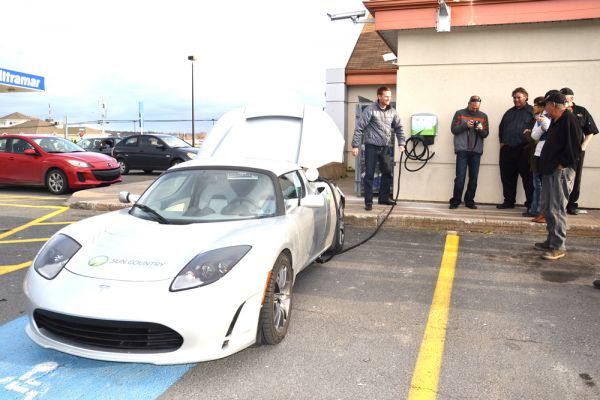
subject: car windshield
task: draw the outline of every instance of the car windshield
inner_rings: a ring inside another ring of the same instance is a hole
[[[192,146],[183,140],[175,136],[165,136],[160,138],[171,148],[177,148],[190,147]]]
[[[185,169],[172,171],[160,176],[137,202],[149,207],[168,223],[179,224],[225,221],[271,217],[276,215],[276,204],[273,180],[266,174],[251,170],[219,169]],[[146,207],[134,207],[129,211],[133,215],[144,219],[157,220],[157,215],[150,215]]]
[[[55,137],[45,137],[43,138],[34,138],[35,143],[39,145],[43,150],[49,153],[64,153],[81,152],[86,151],[79,146],[63,138]]]

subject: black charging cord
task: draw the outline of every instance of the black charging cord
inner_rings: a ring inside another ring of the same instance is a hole
[[[396,195],[394,198],[397,203],[400,191],[400,185],[402,170],[402,161],[405,154],[404,167],[411,172],[416,172],[423,168],[427,163],[435,154],[435,152],[430,153],[428,144],[423,139],[421,136],[411,136],[406,142],[404,151],[400,156],[399,165],[400,165],[397,182],[397,190]],[[374,237],[380,230],[397,204],[393,204],[376,228],[368,237],[357,243],[335,254],[330,254],[328,258],[324,259],[321,258],[316,261],[322,263],[327,263],[337,255],[343,254],[360,246],[366,243]],[[423,163],[420,167],[414,169],[407,167],[407,162],[409,159],[413,161],[419,161]],[[332,183],[322,177],[318,179],[327,183],[333,192],[334,188]],[[336,209],[336,215],[339,220],[339,207],[334,193],[334,198]],[[417,147],[422,146],[421,152],[417,154]]]

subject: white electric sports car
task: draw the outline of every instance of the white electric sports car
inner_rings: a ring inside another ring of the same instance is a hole
[[[203,361],[225,357],[255,343],[276,344],[285,337],[292,312],[293,285],[298,273],[328,251],[340,252],[344,241],[344,195],[335,185],[317,178],[314,168],[330,161],[341,161],[344,140],[330,118],[319,110],[302,107],[286,111],[247,108],[226,113],[211,132],[198,159],[180,164],[163,173],[141,196],[121,192],[121,201],[133,202],[132,207],[80,221],[57,232],[40,250],[26,276],[24,289],[29,301],[27,333],[39,345],[75,355],[102,360],[170,364]],[[241,148],[244,154],[261,158],[243,158]],[[224,159],[223,154],[235,155]]]

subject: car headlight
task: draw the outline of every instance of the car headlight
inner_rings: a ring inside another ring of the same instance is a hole
[[[191,159],[195,159],[197,155],[197,153],[190,152],[186,152],[186,156]]]
[[[177,291],[189,289],[207,285],[217,281],[230,271],[248,252],[252,247],[245,244],[241,246],[235,246],[212,250],[199,254],[187,264],[185,268],[181,270],[177,276],[173,281],[170,288],[171,291]]]
[[[33,264],[34,268],[40,275],[49,280],[55,278],[62,269],[81,247],[81,245],[70,237],[63,234],[58,234],[49,240],[44,246],[38,254]]]
[[[91,166],[89,163],[83,161],[73,160],[67,160],[68,163],[76,167],[87,168],[92,168],[92,164]]]

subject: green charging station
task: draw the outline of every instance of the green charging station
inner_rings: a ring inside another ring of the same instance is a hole
[[[411,136],[420,136],[427,145],[430,145],[434,143],[434,139],[437,134],[438,128],[438,119],[437,115],[429,113],[419,113],[411,115]]]

